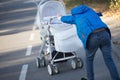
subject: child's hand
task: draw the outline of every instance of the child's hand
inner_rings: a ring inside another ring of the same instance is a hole
[[[58,14],[57,15],[58,20],[60,20],[62,15]]]
[[[58,14],[55,16],[60,17],[61,17],[61,14]]]

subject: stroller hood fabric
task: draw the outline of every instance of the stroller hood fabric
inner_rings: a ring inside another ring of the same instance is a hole
[[[62,6],[62,3],[56,1],[50,0],[48,1],[47,1],[43,4],[41,5],[39,11],[40,9],[40,19],[43,20],[43,18],[51,16],[55,16],[59,14],[59,15],[63,15],[66,14],[66,10],[65,9],[63,4]]]
[[[40,5],[44,4],[46,2],[51,0],[41,0],[40,3]]]

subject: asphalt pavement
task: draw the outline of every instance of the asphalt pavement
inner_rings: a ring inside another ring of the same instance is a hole
[[[36,58],[39,54],[40,47],[41,43],[39,32],[39,29],[35,29],[37,28],[34,26],[35,17],[37,12],[37,8],[35,4],[34,5],[33,0],[0,0],[0,80],[80,80],[81,77],[85,77],[85,56],[84,51],[82,48],[79,52],[78,50],[78,54],[82,59],[84,63],[84,67],[81,69],[72,70],[71,65],[70,66],[69,62],[63,62],[58,64],[58,68],[60,69],[60,73],[52,76],[49,75],[46,67],[40,68],[38,69],[36,65]],[[94,63],[95,73],[95,79],[98,80],[111,80],[111,78],[108,70],[104,63],[102,55],[99,49],[96,54]],[[115,20],[114,19],[104,18],[102,19],[109,25],[112,32],[113,41],[115,42],[120,40],[120,31],[119,33],[120,27],[117,19],[117,22],[116,20],[117,25],[113,25],[115,24]],[[118,44],[114,43],[113,46],[113,58],[115,62],[119,72],[119,76],[120,74],[120,57],[119,51],[120,53],[120,47]]]

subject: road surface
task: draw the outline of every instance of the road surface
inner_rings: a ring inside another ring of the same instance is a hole
[[[33,0],[0,0],[0,80],[80,80],[80,78],[85,76],[85,65],[84,63],[84,68],[80,69],[73,70],[69,64],[70,63],[60,63],[59,65],[60,73],[52,76],[49,75],[47,71],[47,68],[45,67],[38,69],[36,66],[36,62],[35,60],[38,55],[40,47],[41,42],[39,38],[40,38],[39,31],[38,29],[35,29],[34,22],[37,9],[36,5],[31,1]],[[98,80],[111,80],[110,75],[107,68],[106,68],[101,52],[98,50],[96,54],[94,63],[95,71],[95,79]],[[113,56],[120,75],[120,61],[119,57],[115,55],[115,52],[113,52]],[[85,63],[85,56],[84,51],[80,51],[79,57],[80,56],[83,60],[84,62]],[[118,52],[120,51],[118,47],[116,50]]]

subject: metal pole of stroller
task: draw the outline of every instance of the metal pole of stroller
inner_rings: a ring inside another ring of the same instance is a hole
[[[41,45],[39,52],[40,54],[39,53],[40,59],[44,56],[43,49],[45,45],[45,39]]]
[[[39,18],[38,18],[40,22],[40,10],[39,9],[41,2],[41,0],[40,1],[40,2],[36,2],[39,0],[33,0],[33,1],[37,7],[38,12],[38,16]],[[41,54],[43,49],[45,45],[45,39],[44,39],[42,44],[41,45],[39,52],[40,59],[41,58],[45,55],[43,54]]]

